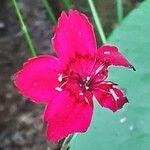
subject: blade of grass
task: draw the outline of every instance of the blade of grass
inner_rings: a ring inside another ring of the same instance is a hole
[[[57,21],[52,9],[50,5],[47,0],[42,0],[44,6],[47,12],[50,19],[54,25],[55,25]]]
[[[122,0],[117,0],[117,13],[118,23],[120,24],[122,22],[123,18],[123,4]]]
[[[106,42],[106,39],[102,26],[100,19],[98,16],[96,9],[92,0],[88,0],[88,3],[92,12],[92,14],[94,18],[94,20],[98,30],[100,36],[103,44],[107,43]]]
[[[36,56],[36,52],[33,45],[31,38],[29,34],[26,26],[22,16],[18,5],[16,1],[17,0],[12,0],[13,6],[14,4],[15,11],[20,23],[21,27],[21,29],[24,35],[29,47],[30,51],[32,55],[32,56]]]
[[[62,0],[62,1],[65,6],[68,12],[72,7],[70,0]]]

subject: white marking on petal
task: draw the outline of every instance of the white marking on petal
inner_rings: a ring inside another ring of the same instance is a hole
[[[102,80],[101,84],[113,85],[112,84],[112,82],[107,81],[106,83],[105,81],[103,82]]]
[[[116,102],[119,98],[116,94],[113,89],[111,89],[109,90],[113,97],[114,97],[114,98]]]
[[[56,87],[55,89],[60,92],[62,91],[62,88],[60,87]]]
[[[110,54],[110,52],[106,51],[105,50],[104,54]]]
[[[120,119],[120,123],[122,123],[122,124],[126,122],[128,120],[126,119],[128,118],[124,117]]]

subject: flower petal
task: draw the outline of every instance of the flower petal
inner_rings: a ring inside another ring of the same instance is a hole
[[[89,70],[94,66],[90,65],[89,60],[93,65],[95,60],[96,52],[97,52],[96,41],[92,24],[89,21],[85,15],[77,13],[79,12],[77,11],[71,10],[70,9],[68,17],[65,12],[62,12],[61,16],[58,21],[58,25],[56,28],[56,32],[54,37],[52,41],[53,46],[58,56],[63,63],[67,66],[68,66],[67,70],[71,68],[72,69],[75,65],[75,69],[79,70]],[[82,65],[82,69],[81,68]]]
[[[55,35],[53,39],[53,46],[57,53],[59,58],[64,62],[68,61],[69,58],[75,58],[75,55],[78,54],[85,55],[90,54],[91,56],[95,56],[96,52],[96,41],[94,33],[92,24],[90,23],[85,15],[77,13],[79,12],[77,11],[70,10],[69,12],[69,16],[67,16],[65,12],[62,12],[61,16],[59,19],[58,24]]]
[[[122,66],[131,68],[135,70],[135,69],[122,54],[119,52],[117,47],[113,46],[105,45],[107,46],[103,46],[98,49],[97,58],[100,62],[108,63],[109,65]]]
[[[40,56],[29,59],[27,63],[25,63],[22,70],[15,74],[15,84],[19,89],[22,94],[27,97],[31,99],[31,101],[38,103],[45,103],[49,101],[52,97],[55,91],[56,91],[55,88],[59,83],[58,82],[58,72],[60,68],[60,65],[58,59],[54,57],[46,55],[42,56]]]
[[[92,116],[93,110],[93,104],[91,98],[87,104],[86,102],[83,98],[83,96],[77,97],[74,95],[68,94],[68,92],[62,91],[53,99],[52,103],[47,106],[44,117],[44,120],[48,122],[47,135],[47,137],[48,141],[53,140],[56,144],[61,139],[68,136],[70,134],[72,134],[76,132],[85,132],[88,128],[90,124]]]
[[[97,100],[101,106],[109,109],[113,111],[113,112],[117,111],[117,110],[122,108],[124,104],[128,102],[127,98],[125,96],[123,91],[119,89],[115,86],[114,85],[113,83],[109,82],[103,82],[103,83],[98,86],[100,87],[95,88],[94,93],[95,96]]]

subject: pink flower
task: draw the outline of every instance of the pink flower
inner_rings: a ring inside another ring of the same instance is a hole
[[[97,51],[96,41],[92,25],[84,14],[79,14],[78,11],[70,10],[68,17],[65,12],[62,12],[61,16],[58,21],[58,24],[55,31],[55,35],[52,41],[53,47],[56,52],[58,57],[54,57],[49,55],[38,56],[28,60],[24,65],[22,70],[15,74],[15,84],[23,95],[27,97],[32,101],[36,103],[42,103],[46,104],[46,107],[44,115],[44,121],[46,121],[48,125],[47,130],[47,139],[49,140],[53,139],[56,144],[61,139],[76,132],[86,132],[90,124],[93,112],[93,97],[94,95],[101,106],[109,109],[114,112],[123,107],[124,104],[128,102],[123,91],[116,87],[114,83],[109,81],[105,81],[108,75],[108,67],[112,65],[133,68],[133,67],[118,51],[117,47],[107,45],[100,47]]]

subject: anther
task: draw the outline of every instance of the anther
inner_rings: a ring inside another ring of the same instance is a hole
[[[62,91],[62,88],[61,87],[57,87],[54,89],[60,92]]]
[[[87,86],[85,86],[85,89],[88,90],[90,88]]]
[[[90,80],[90,76],[87,76],[86,80],[89,81]]]
[[[63,76],[62,74],[59,74],[58,81],[61,82],[62,82]]]
[[[80,92],[79,95],[82,96],[85,94],[82,92]]]

